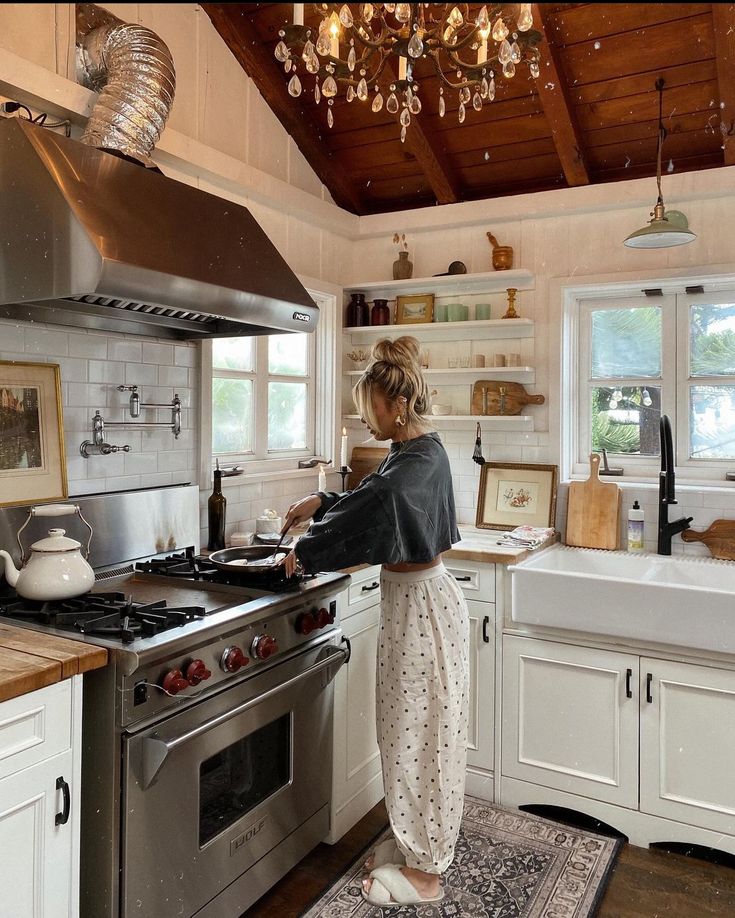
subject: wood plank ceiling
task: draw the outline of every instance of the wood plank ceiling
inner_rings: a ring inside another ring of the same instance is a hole
[[[279,30],[293,20],[293,4],[270,3],[201,4],[221,36],[338,204],[356,214],[377,213],[656,175],[658,123],[657,77],[665,80],[663,107],[666,136],[663,148],[664,172],[684,172],[735,164],[735,3],[607,3],[533,4],[534,28],[543,33],[539,79],[531,79],[524,65],[513,80],[498,79],[495,101],[476,112],[469,105],[465,123],[458,124],[456,94],[446,93],[446,117],[438,117],[438,78],[417,69],[423,108],[401,144],[397,117],[386,110],[374,114],[369,102],[345,102],[343,89],[334,101],[334,127],[328,128],[325,100],[315,104],[312,76],[302,73],[303,95],[293,100],[286,90],[288,78],[274,56]],[[320,16],[306,3],[305,24],[317,30]],[[481,4],[469,4],[471,16],[476,16]]]

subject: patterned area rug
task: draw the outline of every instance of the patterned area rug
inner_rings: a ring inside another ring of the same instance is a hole
[[[365,902],[360,893],[364,859],[375,843],[355,861],[341,878],[313,905],[302,914],[302,918],[379,918],[384,914],[393,918],[529,918],[592,918],[607,885],[612,866],[623,842],[618,839],[596,834],[467,796],[454,861],[444,877],[444,900],[435,905],[378,907]],[[375,842],[389,836],[387,829]]]

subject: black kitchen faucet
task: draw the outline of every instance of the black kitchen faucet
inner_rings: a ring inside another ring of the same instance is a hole
[[[683,517],[669,523],[668,516],[668,507],[677,503],[675,496],[675,482],[673,442],[671,426],[668,416],[662,415],[660,419],[660,433],[661,467],[659,482],[658,539],[657,553],[663,555],[671,555],[671,542],[673,535],[688,529],[694,517]]]

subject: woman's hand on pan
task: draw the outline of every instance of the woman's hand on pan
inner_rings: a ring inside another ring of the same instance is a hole
[[[321,508],[321,497],[317,494],[313,495],[309,495],[293,504],[289,508],[286,515],[281,532],[283,533],[295,523],[303,522],[311,518]]]
[[[298,563],[298,559],[293,548],[280,563],[283,564],[285,571],[287,577],[292,577],[296,572]]]

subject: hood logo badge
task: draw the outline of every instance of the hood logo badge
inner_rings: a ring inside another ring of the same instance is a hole
[[[296,320],[307,323],[310,323],[311,317],[307,314],[299,312],[293,312],[293,319]]]

